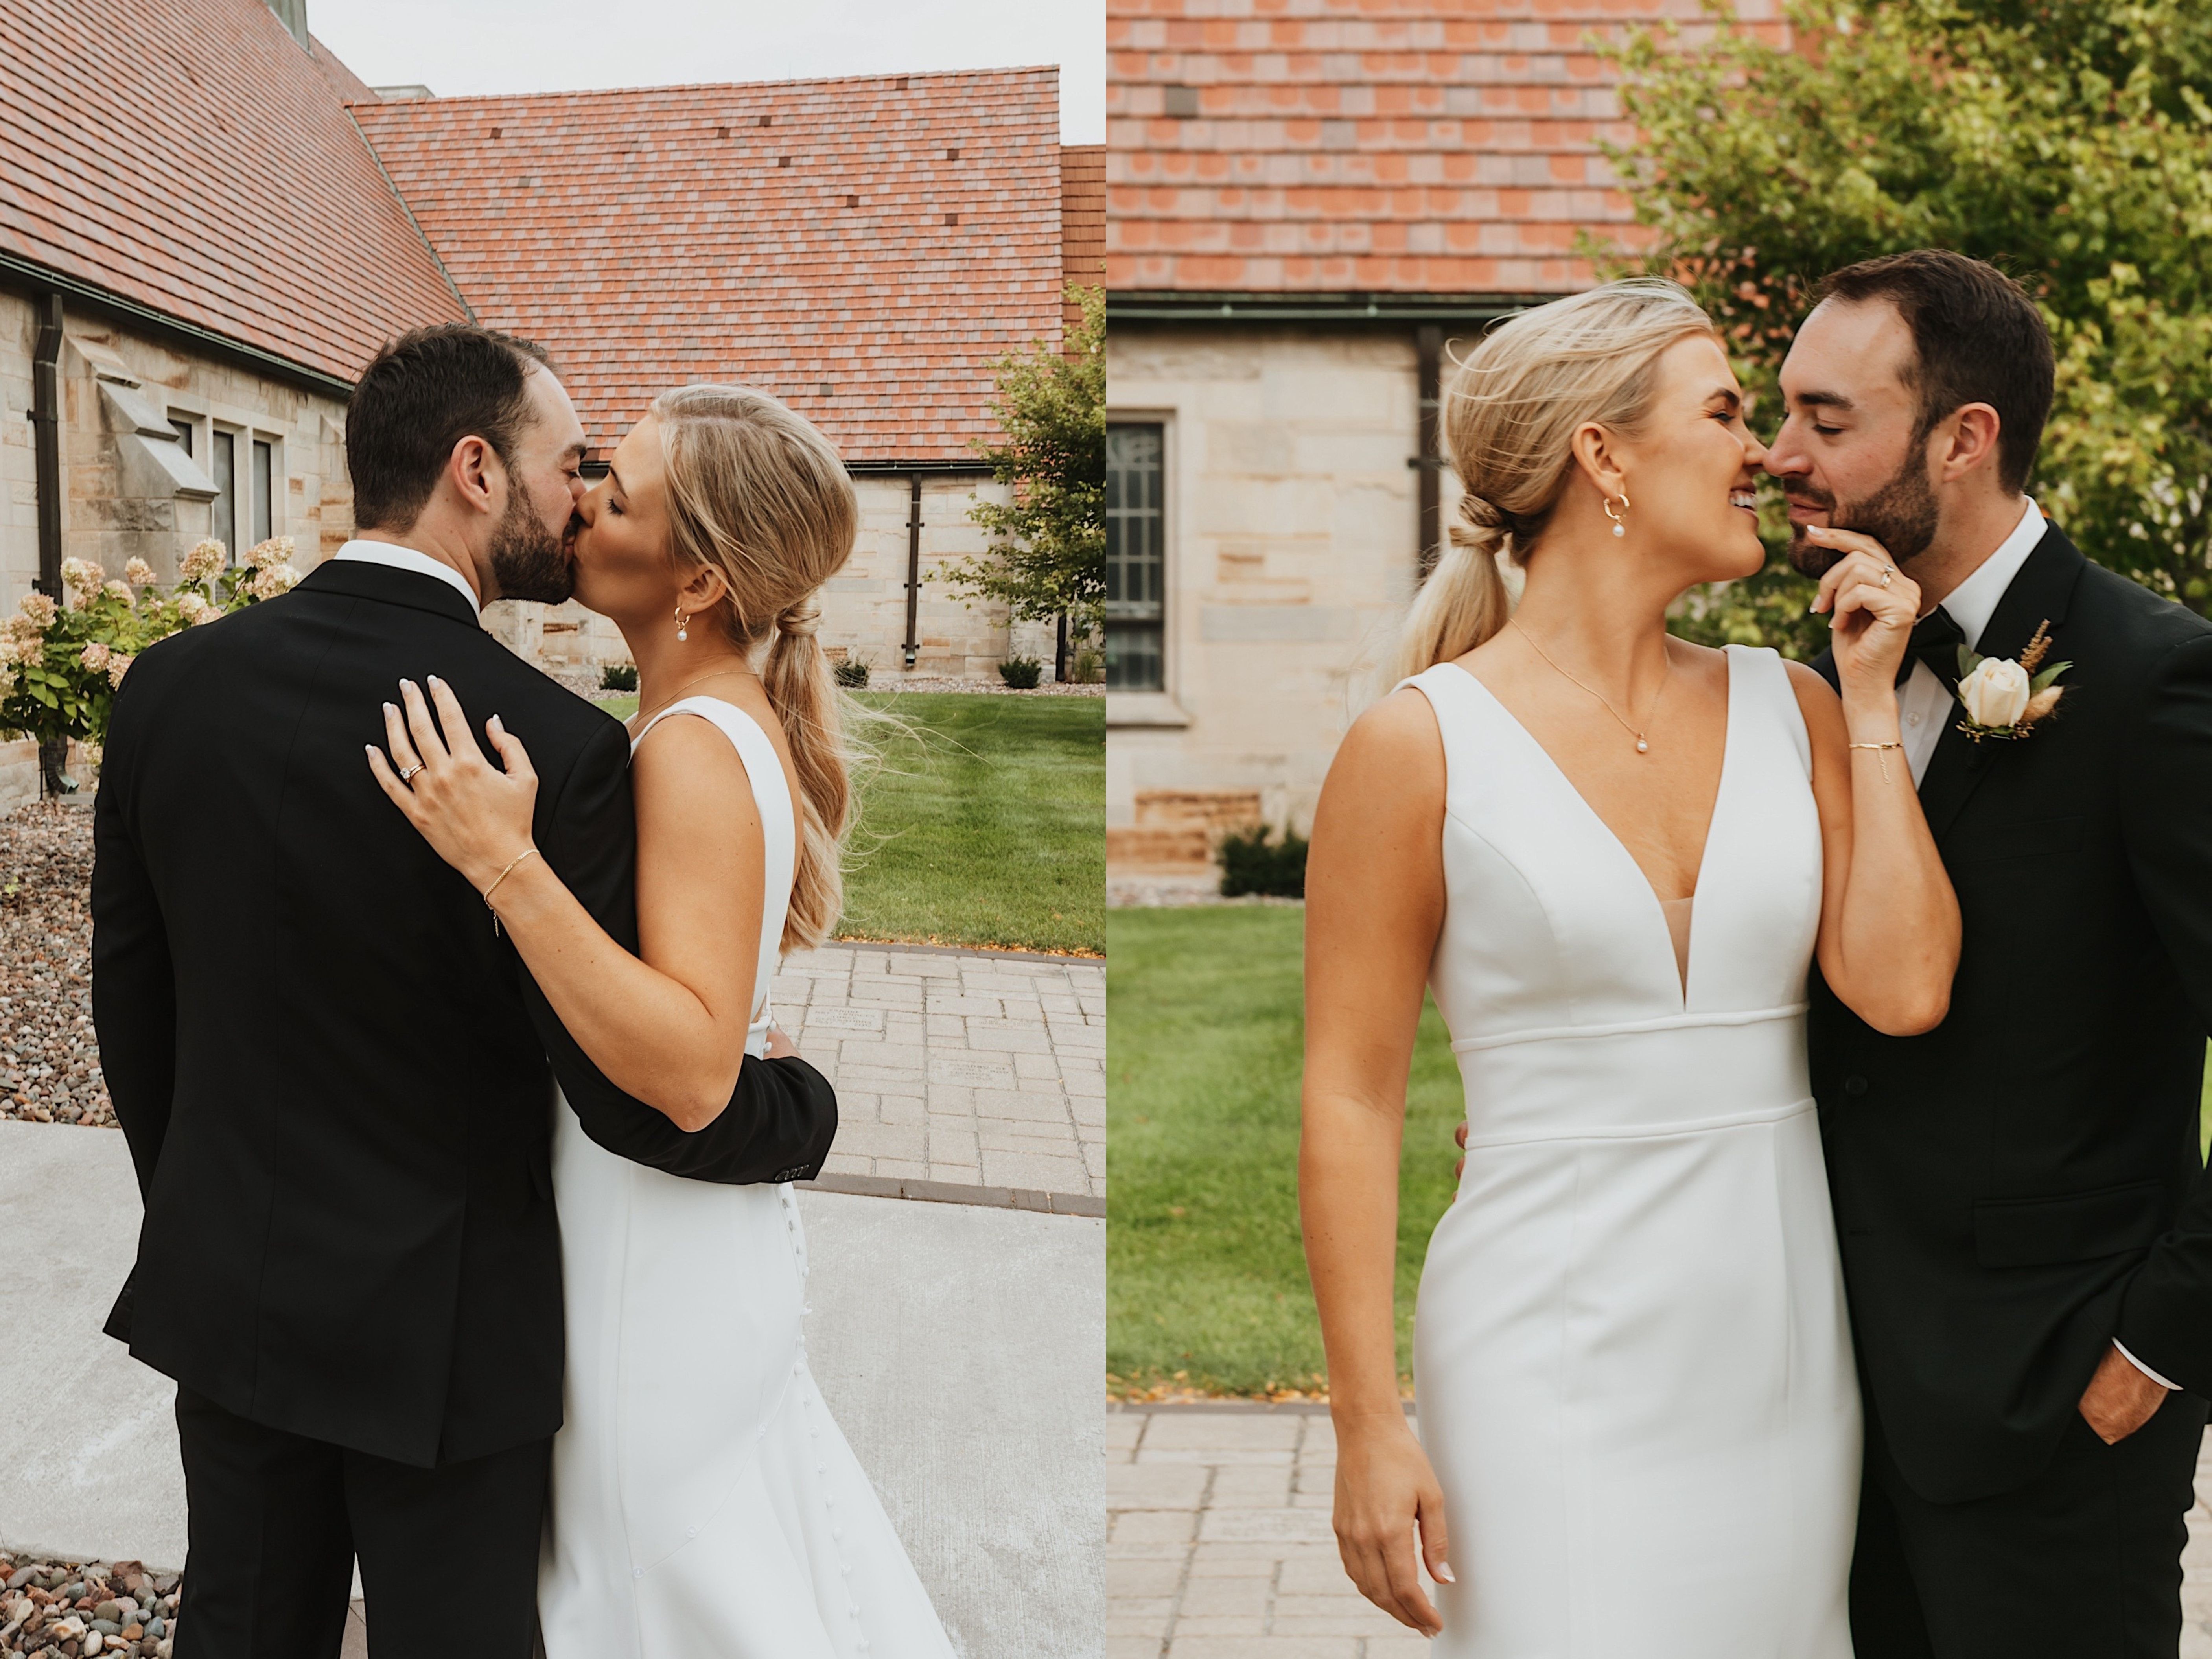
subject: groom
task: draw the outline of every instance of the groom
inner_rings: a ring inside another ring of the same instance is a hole
[[[1768,456],[1800,534],[1792,557],[1811,574],[1830,557],[1802,538],[1808,524],[1863,531],[1919,584],[1927,605],[1899,690],[1905,750],[1963,912],[1963,949],[1947,1020],[1923,1036],[1885,1037],[1862,1023],[1814,978],[1809,1048],[1863,1389],[1868,1444],[1850,1604],[1857,1659],[2174,1659],[2180,1630],[2179,1559],[2212,1377],[2212,1200],[2198,1153],[2198,1106],[2212,1008],[2212,623],[2087,560],[2022,492],[2052,397],[2053,354],[2039,313],[2013,282],[1980,261],[1930,249],[1860,264],[1828,276],[1781,370],[1785,420]],[[2064,671],[2057,711],[2024,738],[1973,741],[1960,726],[1958,647],[2017,660],[2042,629]]]
[[[534,844],[616,940],[635,950],[634,833],[623,726],[520,661],[479,626],[480,605],[501,597],[562,600],[572,584],[562,538],[579,495],[585,436],[566,392],[537,347],[473,325],[422,329],[388,345],[361,377],[345,434],[359,534],[288,595],[160,642],[138,659],[116,698],[95,815],[94,1004],[106,1078],[146,1202],[137,1267],[107,1327],[141,1360],[173,1378],[189,1505],[189,1560],[176,1659],[336,1659],[357,1556],[380,1654],[528,1656],[550,1437],[562,1422],[562,1302],[550,1163],[555,1079],[592,1140],[634,1162],[691,1178],[741,1184],[807,1177],[819,1168],[836,1124],[834,1093],[803,1060],[748,1059],[727,1109],[696,1134],[614,1089],[568,1036],[478,896],[383,799],[364,757],[401,678],[435,674],[526,741],[540,775]]]

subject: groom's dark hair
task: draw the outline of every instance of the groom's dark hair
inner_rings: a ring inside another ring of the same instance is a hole
[[[1814,301],[1884,301],[1893,305],[1912,335],[1916,356],[1905,377],[1921,400],[1916,447],[1941,420],[1967,403],[1986,403],[1999,415],[1998,477],[2006,490],[2019,493],[2026,483],[2053,398],[2054,357],[2048,331],[2039,311],[2018,283],[1985,262],[1942,249],[1921,249],[1857,263],[1826,276],[1815,291]]]
[[[532,368],[552,367],[546,351],[532,342],[471,324],[443,324],[413,330],[387,343],[364,370],[349,404],[345,438],[356,529],[404,531],[419,516],[457,442],[471,435],[480,437],[510,466],[515,444],[531,420],[526,383]]]

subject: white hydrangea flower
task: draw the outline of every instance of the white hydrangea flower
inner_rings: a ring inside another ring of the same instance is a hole
[[[111,647],[103,642],[96,641],[86,643],[80,655],[80,661],[82,666],[95,671],[103,671],[107,667],[112,653]]]
[[[126,563],[125,580],[133,586],[144,586],[154,583],[157,580],[156,574],[144,560],[134,557]]]
[[[301,574],[288,562],[280,562],[259,570],[249,583],[249,590],[257,599],[268,599],[290,591],[301,580]]]
[[[91,591],[98,588],[105,580],[104,569],[94,562],[73,557],[63,560],[60,568],[61,578],[65,589]]]
[[[135,659],[135,655],[122,653],[113,653],[106,665],[106,673],[112,688],[119,688],[129,668]]]
[[[106,594],[119,600],[128,606],[135,609],[136,599],[134,590],[126,581],[119,580],[109,580],[103,586],[102,591]]]
[[[247,551],[246,561],[253,569],[264,571],[289,562],[295,550],[294,539],[289,536],[267,538]]]
[[[210,538],[200,542],[188,551],[180,563],[180,580],[188,583],[206,580],[221,572],[228,564],[228,553],[224,543]]]
[[[51,627],[59,615],[59,606],[50,595],[35,591],[27,595],[20,603],[20,614],[32,624],[32,631],[41,635]]]

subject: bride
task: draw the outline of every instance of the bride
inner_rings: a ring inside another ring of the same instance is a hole
[[[484,728],[504,769],[486,761],[448,687],[403,685],[404,712],[386,706],[391,760],[369,751],[380,782],[439,854],[482,891],[566,1028],[612,1082],[690,1132],[710,1121],[729,1098],[744,1054],[789,1051],[768,1019],[769,990],[781,951],[818,944],[837,917],[849,785],[835,684],[816,637],[817,589],[846,562],[857,533],[857,497],[834,448],[812,426],[770,398],[738,386],[694,386],[664,394],[615,450],[609,475],[579,506],[574,598],[620,625],[639,670],[639,714],[631,721],[641,960],[614,944],[532,846],[536,778],[523,745],[493,715]],[[884,1510],[810,1376],[803,1346],[805,1243],[789,1186],[726,1186],[676,1179],[607,1153],[557,1110],[554,1160],[569,1352],[538,1601],[548,1659],[948,1659],[951,1648]]]
[[[1480,343],[1455,378],[1446,415],[1464,522],[1408,617],[1399,688],[1353,725],[1330,769],[1311,830],[1301,1199],[1339,1447],[1334,1521],[1346,1567],[1365,1595],[1456,1659],[1705,1659],[1716,1654],[1849,1659],[1846,1594],[1860,1465],[1860,1409],[1803,1034],[1808,967],[1877,1030],[1916,1034],[1942,1020],[1959,951],[1959,913],[1903,759],[1894,690],[1919,596],[1877,544],[1848,531],[1807,531],[1839,559],[1820,585],[1844,690],[1763,648],[1707,649],[1668,637],[1667,609],[1687,587],[1759,569],[1753,490],[1762,456],[1720,339],[1683,289],[1650,278],[1613,284],[1522,313]],[[1449,1024],[1467,1096],[1468,1157],[1456,1200],[1431,1237],[1414,1321],[1418,1442],[1401,1404],[1392,1307],[1402,1103],[1425,983]],[[1526,572],[1521,603],[1510,611],[1498,554]]]

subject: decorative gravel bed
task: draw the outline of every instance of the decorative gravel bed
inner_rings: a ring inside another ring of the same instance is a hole
[[[50,1560],[0,1552],[0,1653],[62,1659],[102,1654],[170,1659],[174,1644],[181,1579],[176,1575],[154,1576],[137,1562],[88,1563]]]
[[[90,996],[92,813],[87,807],[41,801],[0,818],[0,1119],[115,1127],[93,1027]]]

